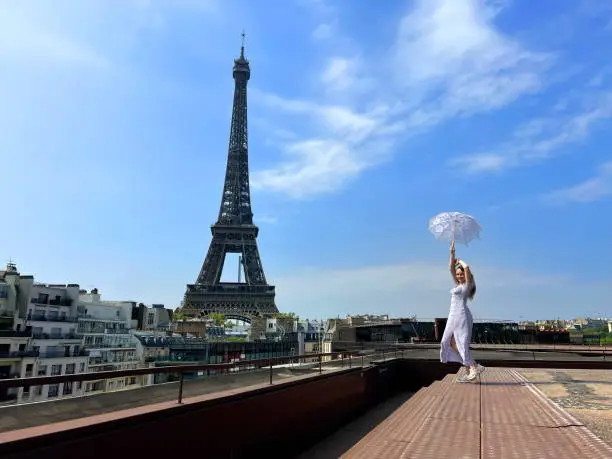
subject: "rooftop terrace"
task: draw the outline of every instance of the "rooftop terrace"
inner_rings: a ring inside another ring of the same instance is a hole
[[[114,377],[119,373],[165,372],[183,375],[178,382],[142,389],[41,404],[2,408],[0,419],[16,418],[34,409],[48,414],[43,423],[5,425],[0,437],[0,458],[78,458],[106,458],[117,454],[158,457],[180,454],[233,459],[245,457],[363,458],[530,458],[567,457],[612,458],[609,429],[612,410],[611,376],[612,363],[603,351],[592,350],[586,357],[575,349],[564,349],[562,353],[548,349],[477,349],[480,360],[489,367],[477,383],[461,384],[453,382],[459,367],[441,364],[431,357],[437,350],[412,346],[398,349],[382,349],[348,359],[346,354],[320,355],[297,367],[287,358],[240,363],[251,379],[242,381],[232,370],[237,365],[187,366],[108,372],[104,377]],[[217,373],[214,391],[211,376],[188,382],[184,376],[195,371],[229,372],[226,390],[221,389],[224,377]],[[67,380],[88,379],[89,375],[71,375],[29,379],[28,384]],[[23,380],[0,381],[0,388],[23,384]],[[152,397],[137,395],[164,389],[167,395]],[[62,405],[74,407],[69,416]],[[125,401],[141,400],[136,407]],[[208,393],[197,393],[206,385]]]

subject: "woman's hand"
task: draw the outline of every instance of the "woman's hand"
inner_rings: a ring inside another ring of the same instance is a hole
[[[455,242],[456,241],[452,240],[450,246],[450,253],[453,259],[455,256]]]

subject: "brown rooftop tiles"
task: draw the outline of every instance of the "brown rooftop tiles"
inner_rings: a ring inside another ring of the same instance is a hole
[[[504,368],[488,368],[478,382],[463,384],[455,382],[455,376],[445,378],[418,392],[342,456],[343,458],[462,459],[558,459],[568,457],[596,459],[612,459],[612,449],[569,414],[553,402],[516,370]]]
[[[480,426],[479,422],[460,421],[429,418],[425,422],[416,439],[406,446],[402,459],[444,459],[448,458],[457,459],[480,459]]]

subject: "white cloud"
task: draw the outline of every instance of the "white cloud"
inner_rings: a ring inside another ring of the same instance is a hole
[[[516,41],[506,36],[495,27],[494,20],[503,5],[481,0],[456,1],[452,0],[421,0],[410,14],[402,19],[395,48],[395,66],[398,84],[403,85],[406,91],[413,93],[415,88],[419,90],[417,102],[422,107],[416,121],[420,123],[435,124],[453,116],[497,109],[513,102],[521,96],[538,91],[542,85],[540,77],[551,57],[526,50]]]
[[[369,266],[353,269],[330,269],[312,268],[273,280],[277,288],[277,303],[282,311],[297,311],[301,315],[313,317],[333,314],[340,315],[360,313],[387,313],[396,317],[416,315],[421,318],[445,317],[448,312],[451,280],[444,262],[437,264],[426,262],[414,261],[396,265],[378,266]],[[559,310],[572,310],[579,314],[584,311],[576,310],[576,304],[584,305],[591,311],[609,309],[607,290],[610,286],[581,283],[572,279],[572,290],[560,289],[559,285],[567,285],[568,279],[561,276],[542,276],[529,272],[485,266],[473,263],[478,287],[478,292],[472,308],[476,319],[507,319],[556,317]]]
[[[258,187],[299,197],[333,191],[342,187],[350,180],[389,157],[391,147],[401,138],[435,126],[453,117],[497,109],[512,103],[520,96],[538,91],[542,86],[540,75],[547,68],[550,58],[546,55],[525,50],[521,45],[497,30],[493,21],[503,5],[479,0],[417,0],[414,8],[400,21],[395,42],[390,45],[390,54],[384,58],[365,58],[353,50],[349,57],[336,53],[329,57],[319,79],[323,84],[321,96],[333,100],[342,100],[342,105],[331,108],[309,102],[285,100],[274,95],[266,98],[268,104],[307,118],[318,129],[295,141],[295,145],[280,144],[285,156],[278,166],[255,174]],[[333,129],[341,124],[346,129]]]
[[[593,202],[612,195],[612,161],[600,165],[597,175],[583,182],[565,189],[557,190],[542,197],[545,202],[552,204],[577,203],[584,203]]]
[[[285,157],[284,162],[272,169],[256,171],[252,174],[252,185],[254,189],[262,189],[281,192],[295,198],[300,198],[321,193],[332,192],[365,169],[388,158],[387,154],[391,145],[386,134],[392,131],[391,126],[386,126],[386,112],[384,108],[377,108],[365,113],[356,113],[347,107],[330,105],[320,105],[307,101],[281,99],[277,96],[256,91],[252,93],[257,100],[276,110],[310,118],[321,136],[289,141],[281,144]]]
[[[278,218],[276,216],[270,215],[260,215],[260,216],[253,217],[257,223],[268,224],[275,224],[278,222]]]
[[[363,68],[364,63],[360,57],[347,58],[341,57],[332,57],[327,62],[320,76],[320,80],[325,90],[330,93],[337,92],[350,92],[350,95],[355,96],[370,90],[374,87],[375,83],[372,78],[364,75]]]
[[[321,23],[316,27],[312,33],[312,37],[316,40],[325,40],[331,38],[333,35],[333,28],[331,24],[325,23]]]
[[[516,129],[511,140],[494,151],[485,152],[456,158],[450,161],[451,165],[469,173],[499,172],[524,165],[545,160],[563,152],[563,147],[584,140],[599,123],[612,117],[612,93],[602,93],[595,97],[589,93],[589,99],[596,99],[589,103],[588,107],[575,111],[569,115],[558,115],[554,117],[536,119],[528,122]]]
[[[337,57],[330,59],[326,67],[321,76],[321,82],[334,90],[342,90],[350,88],[352,85],[352,81],[356,65],[355,60],[348,59]]]

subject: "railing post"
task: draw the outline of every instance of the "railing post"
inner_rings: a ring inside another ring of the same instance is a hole
[[[361,366],[363,369],[364,365],[364,357],[362,354],[361,359]]]
[[[323,355],[319,354],[319,374],[323,373],[322,372],[322,356]]]
[[[351,354],[353,353],[349,354],[349,369],[352,368],[352,361],[353,355]]]
[[[345,367],[344,366],[344,354],[341,354],[341,368]]]
[[[272,360],[270,357],[269,362],[269,384],[272,385],[273,383],[273,371]]]
[[[183,392],[183,388],[184,374],[182,371],[180,374],[179,386],[178,403],[178,404],[182,404]]]

